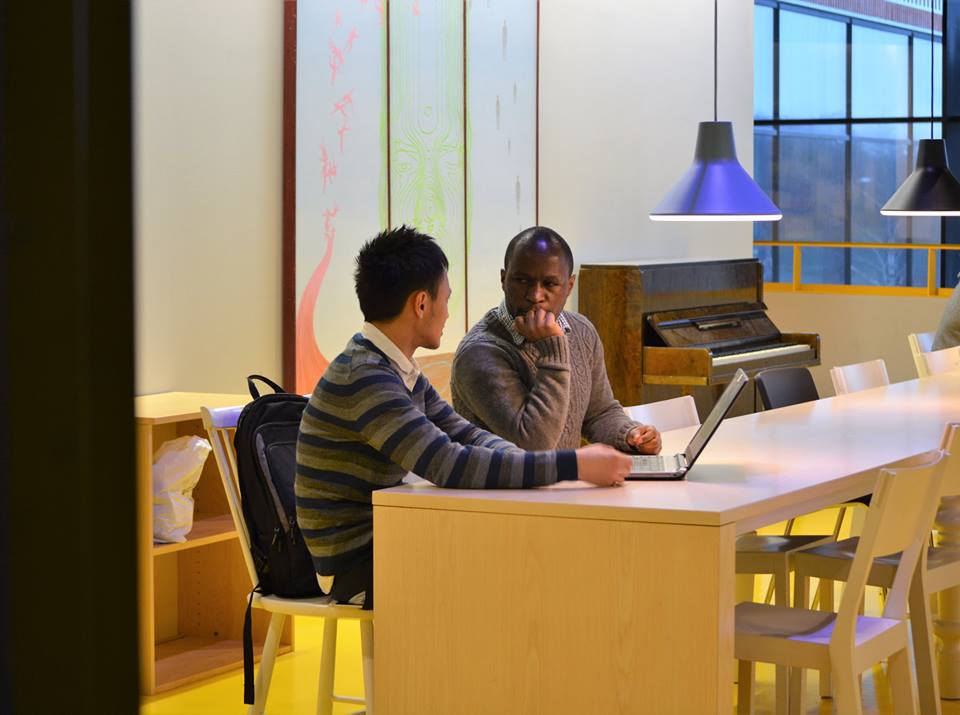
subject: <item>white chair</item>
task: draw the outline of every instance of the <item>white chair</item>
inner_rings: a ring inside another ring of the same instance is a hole
[[[879,471],[863,534],[859,540],[838,614],[754,603],[738,603],[735,613],[735,656],[740,659],[738,713],[745,715],[752,712],[753,662],[769,662],[791,667],[789,712],[803,713],[804,668],[833,673],[835,711],[847,715],[861,715],[862,707],[858,675],[872,665],[888,658],[888,671],[893,697],[893,711],[900,715],[916,714],[916,693],[909,660],[909,635],[906,619],[908,591],[914,592],[911,600],[924,597],[922,579],[926,570],[927,542],[937,506],[946,462],[944,451],[935,450],[925,465]],[[882,617],[860,616],[858,611],[874,560],[881,555],[901,552]],[[795,601],[805,605],[807,579],[799,579]],[[914,582],[914,573],[919,574],[920,583]]]
[[[840,395],[890,384],[885,364],[882,359],[830,368],[830,374],[836,394]]]
[[[926,375],[921,376],[941,374],[947,372],[960,371],[960,346],[955,346],[935,351],[927,352],[922,355]]]
[[[624,411],[630,419],[641,423],[655,426],[660,432],[664,432],[692,426],[699,426],[700,422],[694,398],[689,395],[679,397],[651,403],[625,407]]]
[[[355,606],[331,604],[329,597],[296,599],[252,593],[252,606],[269,612],[271,616],[255,687],[255,703],[249,707],[248,715],[263,715],[277,650],[287,616],[310,616],[324,619],[317,710],[318,715],[331,715],[334,702],[364,704],[366,715],[373,715],[373,610],[364,611]],[[211,409],[203,407],[201,411],[203,422],[210,439],[230,509],[238,534],[252,589],[258,583],[250,548],[250,541],[241,509],[237,476],[237,462],[233,442],[236,425],[242,407]],[[340,619],[360,620],[361,643],[365,699],[334,695],[333,688],[338,623]]]
[[[927,551],[926,577],[917,582],[917,586],[923,586],[923,591],[910,592],[910,615],[920,699],[921,712],[930,715],[941,713],[938,681],[933,654],[934,639],[931,629],[928,596],[950,588],[960,586],[960,550],[934,546]],[[801,552],[795,556],[795,603],[806,594],[810,577],[834,581],[847,581],[859,540],[855,537]],[[940,449],[948,455],[945,464],[940,498],[960,496],[960,458],[953,455],[960,455],[960,423],[948,423],[943,433]],[[898,554],[877,557],[867,579],[867,585],[892,588],[900,558]]]
[[[918,377],[926,377],[928,373],[926,371],[926,366],[922,357],[924,353],[931,352],[935,335],[935,332],[925,332],[923,333],[912,333],[907,336],[908,342],[918,375]]]

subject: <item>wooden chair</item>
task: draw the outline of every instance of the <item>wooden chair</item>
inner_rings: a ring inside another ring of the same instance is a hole
[[[763,370],[755,376],[755,380],[764,410],[769,410],[818,400],[820,397],[811,373],[806,367],[786,367]],[[848,508],[860,505],[869,506],[869,496],[860,500],[844,503],[840,505],[832,533],[832,541],[836,541],[839,537]],[[788,521],[785,533],[791,533],[794,523],[794,518]]]
[[[882,358],[870,361],[831,368],[830,375],[836,394],[840,395],[890,384],[885,364]]]
[[[279,641],[286,618],[290,616],[310,616],[324,619],[317,710],[318,715],[331,715],[334,702],[365,704],[365,715],[373,715],[373,610],[364,611],[358,607],[331,603],[329,597],[297,599],[254,593],[252,595],[252,606],[269,612],[271,616],[255,688],[255,702],[248,710],[248,715],[263,715]],[[258,581],[250,548],[250,542],[241,508],[236,455],[233,444],[233,438],[241,407],[214,409],[203,407],[201,411],[203,422],[209,436],[238,535],[252,590]],[[365,699],[334,695],[333,688],[338,622],[342,619],[360,620],[361,643]]]
[[[907,336],[908,342],[918,375],[918,377],[926,377],[928,373],[926,371],[926,366],[922,356],[925,353],[931,352],[935,334],[934,332],[925,332],[923,333],[912,333]]]
[[[916,584],[924,590],[909,593],[910,617],[920,698],[921,712],[927,715],[940,714],[939,687],[933,653],[933,638],[929,609],[929,595],[960,585],[960,553],[957,549],[933,546],[927,552],[926,576]],[[832,581],[847,581],[859,542],[856,537],[801,552],[795,558],[795,592],[800,599],[805,594],[811,577]],[[940,498],[960,496],[960,423],[949,423],[945,428],[940,448],[947,456]],[[898,553],[877,558],[867,577],[867,585],[892,588],[901,557]]]
[[[926,375],[920,375],[925,376],[939,374],[947,372],[960,371],[960,346],[956,346],[934,351],[924,353],[921,357],[924,364]]]
[[[916,692],[911,672],[906,614],[909,591],[912,603],[925,598],[921,579],[926,570],[927,541],[938,502],[946,462],[945,453],[937,449],[922,466],[880,470],[862,536],[858,542],[838,614],[754,603],[738,603],[735,612],[735,656],[740,659],[738,713],[744,715],[752,712],[753,662],[769,662],[791,667],[789,712],[803,713],[804,669],[833,672],[835,711],[847,715],[861,715],[862,707],[858,675],[872,665],[886,658],[893,697],[893,711],[900,715],[917,713]],[[860,616],[857,612],[876,557],[901,551],[882,617]],[[798,579],[795,602],[804,605],[807,599],[807,578]],[[919,573],[919,583],[913,579]],[[784,711],[780,701],[778,711]]]

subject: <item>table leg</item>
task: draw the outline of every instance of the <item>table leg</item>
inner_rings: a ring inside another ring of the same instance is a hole
[[[960,588],[951,588],[939,593],[938,602],[938,614],[934,622],[934,632],[943,645],[939,650],[938,665],[941,697],[948,699],[960,699]],[[938,546],[960,548],[960,497],[948,497],[943,499],[936,519],[935,526],[939,533]]]

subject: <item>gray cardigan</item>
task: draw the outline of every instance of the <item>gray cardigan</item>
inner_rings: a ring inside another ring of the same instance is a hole
[[[458,347],[452,365],[451,390],[454,409],[469,421],[527,450],[573,449],[581,445],[581,436],[592,442],[606,443],[629,453],[634,451],[625,441],[627,433],[639,423],[629,419],[613,396],[606,373],[602,344],[596,331],[587,318],[574,312],[564,311],[571,329],[568,334],[516,345],[498,318],[497,309],[492,309],[468,333]]]
[[[932,349],[937,350],[955,346],[960,344],[960,283],[958,283],[947,302],[934,338]]]

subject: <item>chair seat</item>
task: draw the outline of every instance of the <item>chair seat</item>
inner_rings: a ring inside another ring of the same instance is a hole
[[[770,662],[799,667],[822,669],[829,666],[828,648],[837,614],[835,613],[749,602],[742,602],[735,607],[735,657],[742,660]],[[858,616],[856,623],[855,647],[870,641],[887,641],[887,647],[881,651],[893,652],[906,641],[906,624],[902,621],[880,617]]]
[[[827,535],[762,535],[748,534],[736,538],[736,556],[735,569],[738,574],[760,574],[773,573],[779,569],[784,569],[784,558],[792,558],[793,554],[807,548],[832,541],[832,537]]]
[[[360,620],[373,620],[374,610],[363,610],[360,606],[332,603],[330,596],[326,596],[306,598],[288,598],[272,595],[255,594],[252,603],[253,607],[260,608],[269,612],[287,615],[301,615],[328,618],[344,618]]]
[[[831,536],[827,535],[769,535],[747,534],[736,538],[736,553],[764,553],[779,554],[790,553],[824,543],[832,542]]]
[[[807,576],[846,581],[859,540],[857,536],[839,541],[823,544],[794,555],[794,561],[797,572]],[[941,586],[939,575],[946,570],[960,568],[960,548],[929,547],[927,553],[928,590],[933,593],[953,585],[952,581]],[[876,558],[868,578],[868,584],[873,586],[890,587],[901,555],[897,553]]]

